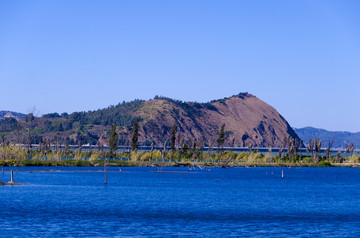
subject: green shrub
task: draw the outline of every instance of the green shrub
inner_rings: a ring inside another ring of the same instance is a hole
[[[243,162],[246,162],[248,160],[249,154],[250,153],[243,152],[241,153],[239,153],[236,158],[236,160]]]
[[[354,155],[350,157],[349,160],[350,163],[359,163],[360,161],[360,156],[356,156]]]
[[[319,167],[331,167],[332,166],[330,162],[326,161],[320,161],[318,164]]]

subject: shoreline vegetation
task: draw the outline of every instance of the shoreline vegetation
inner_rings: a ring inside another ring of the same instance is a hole
[[[34,140],[30,126],[27,130],[22,145],[20,141],[23,134],[18,131],[18,145],[6,138],[6,134],[1,134],[2,142],[0,146],[0,164],[3,172],[6,165],[16,167],[23,166],[51,166],[104,167],[105,172],[107,167],[188,167],[194,169],[208,167],[324,167],[360,167],[360,154],[355,152],[354,144],[346,145],[345,154],[337,150],[336,155],[331,149],[333,142],[328,142],[325,149],[322,145],[322,141],[316,137],[307,144],[300,140],[297,135],[286,134],[282,141],[278,142],[279,148],[253,148],[252,144],[243,144],[245,151],[236,151],[236,138],[226,130],[224,123],[219,127],[218,136],[207,141],[202,136],[196,137],[184,137],[175,122],[171,128],[169,135],[162,138],[163,142],[155,147],[155,140],[151,142],[146,151],[139,150],[139,143],[144,145],[145,141],[140,141],[139,133],[141,120],[133,119],[131,129],[125,136],[114,123],[110,129],[102,132],[102,137],[92,143],[86,143],[79,130],[79,136],[76,140],[77,146],[67,140],[63,140],[59,137],[49,138],[39,137],[39,144],[33,144]],[[25,117],[25,121],[31,125],[35,120],[34,115],[30,114]],[[121,141],[126,143],[122,143],[123,150],[118,146]],[[306,147],[306,154],[301,151]],[[87,151],[83,146],[89,147]]]
[[[217,167],[221,167],[225,168],[230,167],[360,167],[360,155],[355,153],[347,157],[337,156],[323,156],[313,153],[303,156],[299,153],[281,154],[265,153],[261,153],[257,151],[241,152],[226,151],[203,152],[198,149],[192,150],[169,150],[141,152],[127,152],[83,151],[54,151],[50,150],[41,152],[36,150],[28,151],[23,147],[10,144],[0,147],[0,166],[5,167],[41,166],[68,167],[104,167],[105,161],[107,167],[187,167],[192,168]]]

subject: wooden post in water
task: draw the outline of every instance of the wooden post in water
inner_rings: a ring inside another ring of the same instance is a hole
[[[107,169],[106,164],[107,166],[106,162],[107,164],[107,159],[105,158],[104,166],[105,180],[105,184],[107,184]]]

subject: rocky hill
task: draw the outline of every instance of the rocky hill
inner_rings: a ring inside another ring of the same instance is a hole
[[[0,120],[7,118],[15,118],[16,120],[20,120],[24,118],[25,116],[25,114],[19,113],[8,111],[0,111]]]
[[[254,96],[249,94],[240,94],[232,97],[213,101],[209,103],[184,103],[164,98],[144,102],[142,106],[134,112],[134,116],[142,118],[141,134],[144,139],[152,140],[160,142],[170,137],[170,131],[173,124],[176,124],[180,133],[183,138],[202,138],[207,142],[211,141],[214,146],[221,125],[225,123],[225,133],[229,142],[233,137],[235,140],[235,144],[239,146],[247,146],[251,144],[255,146],[278,146],[283,144],[284,137],[289,135],[295,138],[298,138],[296,134],[286,121],[275,109]]]
[[[283,140],[287,136],[300,139],[284,118],[272,107],[251,94],[241,93],[234,96],[206,103],[184,102],[163,97],[156,97],[150,101],[137,100],[94,111],[84,112],[76,112],[69,115],[65,113],[61,114],[53,113],[44,115],[40,118],[33,119],[26,117],[27,122],[21,121],[18,126],[14,125],[10,128],[18,128],[22,130],[30,126],[34,134],[34,139],[38,140],[40,136],[50,138],[56,137],[65,138],[73,143],[81,142],[95,144],[99,141],[106,143],[110,125],[115,124],[120,135],[120,144],[127,144],[133,121],[138,118],[140,126],[140,135],[139,140],[144,143],[150,144],[152,140],[155,144],[160,145],[170,138],[171,128],[175,123],[178,128],[178,137],[185,141],[202,139],[207,144],[216,145],[216,141],[221,125],[225,124],[226,141],[225,146],[229,144],[231,140],[235,139],[235,146],[276,146],[283,145]],[[14,133],[8,131],[10,137]]]

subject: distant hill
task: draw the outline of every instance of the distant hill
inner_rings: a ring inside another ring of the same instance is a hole
[[[234,137],[236,146],[276,146],[283,145],[284,136],[289,136],[300,139],[284,118],[272,107],[251,94],[241,93],[231,97],[212,101],[207,103],[185,102],[164,97],[156,97],[150,101],[139,100],[123,103],[94,111],[82,112],[75,112],[71,114],[64,113],[60,115],[56,113],[50,113],[34,119],[28,117],[23,121],[7,126],[8,137],[16,140],[14,128],[22,130],[30,126],[34,134],[35,143],[41,136],[51,139],[55,136],[59,138],[65,138],[72,143],[81,142],[95,144],[99,141],[106,144],[110,125],[115,124],[120,135],[120,144],[127,144],[133,121],[137,118],[140,126],[139,133],[141,142],[148,144],[152,141],[159,146],[170,138],[171,128],[175,123],[178,128],[178,137],[185,141],[204,140],[205,144],[216,146],[216,141],[221,125],[225,123],[226,147]]]
[[[7,111],[0,111],[0,120],[7,118],[15,118],[16,120],[20,120],[25,118],[25,114],[15,112]]]
[[[310,127],[304,127],[306,128],[295,129],[297,128],[294,129],[297,134],[304,142],[306,144],[308,143],[309,139],[314,139],[315,136],[323,141],[322,142],[323,146],[326,146],[329,142],[333,141],[334,142],[333,147],[336,148],[345,148],[346,144],[350,145],[350,143],[352,143],[356,146],[360,147],[360,132],[356,133],[347,132],[343,131],[327,131],[327,130]]]

